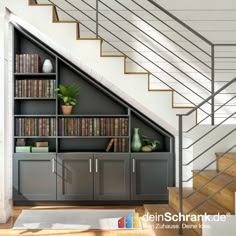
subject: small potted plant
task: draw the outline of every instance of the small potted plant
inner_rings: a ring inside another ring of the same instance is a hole
[[[62,108],[62,113],[65,115],[70,115],[72,112],[72,107],[76,105],[77,103],[77,97],[79,96],[80,92],[80,87],[76,87],[74,84],[70,85],[65,85],[59,84],[59,87],[54,90],[58,93],[57,94],[58,98],[65,104],[61,106]]]
[[[147,136],[142,136],[142,140],[145,145],[145,146],[142,147],[142,151],[145,152],[150,152],[155,150],[160,145],[160,141],[155,139],[148,138]]]

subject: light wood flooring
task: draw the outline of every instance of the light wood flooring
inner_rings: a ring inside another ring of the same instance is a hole
[[[44,235],[63,236],[69,235],[78,236],[76,235],[83,236],[140,236],[157,236],[155,235],[162,236],[178,236],[178,230],[174,229],[163,229],[155,226],[163,224],[165,222],[157,222],[152,225],[149,225],[143,221],[144,230],[117,230],[113,231],[91,230],[87,231],[71,230],[12,230],[13,225],[17,217],[23,209],[35,209],[33,210],[42,209],[107,209],[111,208],[124,209],[135,209],[136,212],[139,212],[140,216],[143,216],[145,213],[145,208],[142,206],[133,207],[131,206],[118,207],[110,206],[99,207],[73,206],[44,206],[30,207],[27,206],[23,207],[14,207],[12,216],[6,224],[0,224],[0,236],[17,235],[27,236],[32,235]],[[150,213],[155,214],[155,212],[162,213],[169,211],[173,211],[166,205],[145,205],[146,208]],[[197,236],[192,230],[188,230],[184,231],[184,235],[189,236]],[[176,223],[167,223],[170,224],[177,224]]]
[[[77,236],[75,235],[84,236],[129,236],[127,235],[136,236],[152,236],[156,234],[150,229],[148,229],[148,226],[143,226],[146,227],[142,230],[117,230],[113,231],[91,230],[87,231],[71,230],[12,230],[13,225],[17,217],[21,212],[24,209],[35,209],[33,210],[42,209],[107,209],[111,208],[124,209],[135,209],[140,215],[141,217],[144,213],[144,208],[140,206],[138,207],[113,207],[115,206],[110,207],[106,206],[107,207],[81,207],[77,206],[73,207],[68,206],[64,207],[60,206],[43,206],[31,207],[25,206],[27,207],[14,207],[12,216],[13,215],[6,224],[0,224],[0,236],[17,235],[27,236],[32,235],[50,235],[59,236],[70,235]]]

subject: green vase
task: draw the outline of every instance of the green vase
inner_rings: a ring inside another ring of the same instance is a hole
[[[139,152],[141,150],[142,144],[141,139],[139,133],[139,128],[134,128],[134,129],[131,145],[131,150],[134,152]]]

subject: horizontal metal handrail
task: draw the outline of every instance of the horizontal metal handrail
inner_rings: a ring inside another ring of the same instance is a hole
[[[182,97],[187,101],[193,105],[194,106],[198,105],[196,104],[192,101],[186,97],[181,93],[175,90],[166,82],[160,78],[156,76],[157,75],[151,73],[144,67],[136,61],[127,55],[124,56],[126,57],[133,62],[139,66],[143,69],[147,71],[147,72],[158,80],[160,81],[173,91]],[[62,9],[61,7],[50,0],[48,0],[50,3],[62,11],[67,15],[77,22],[78,22],[87,29],[91,32],[95,34],[96,36],[96,32],[91,29],[87,26],[81,22],[77,21],[79,20],[77,19],[66,11],[67,10]],[[100,37],[101,41],[102,40],[111,46],[119,52],[123,54],[123,52],[122,51],[107,40],[103,38]],[[202,111],[208,115],[208,113],[203,110]],[[77,10],[81,12],[84,14],[80,9]],[[121,41],[125,43],[125,41],[121,40]],[[100,26],[104,28],[102,25]],[[63,0],[65,1],[67,0]]]
[[[202,87],[204,89],[209,92],[212,92],[200,83],[194,79],[189,75],[178,67],[166,59],[165,57],[158,53],[146,44],[130,33],[122,27],[106,16],[103,13],[99,12],[101,15],[112,23],[127,34],[143,45],[155,54],[161,58],[165,61],[183,74],[190,79],[195,83]],[[104,3],[100,0],[97,0],[109,9],[115,13],[122,18],[125,19],[124,17],[117,12],[115,11],[106,4]],[[136,26],[127,20],[125,20],[134,26],[138,29],[143,33],[154,40],[156,42],[159,44],[158,41],[153,38]],[[167,73],[167,71],[163,69],[155,63],[152,63],[155,65],[164,72]],[[97,10],[90,5],[83,0],[80,0],[85,3],[89,6],[94,10]],[[147,60],[150,62],[151,62],[149,59]],[[182,85],[184,85],[183,82]]]
[[[180,24],[191,32],[197,36],[209,45],[211,46],[214,44],[211,42],[206,38],[198,32],[192,28],[188,25],[186,24],[177,17],[168,11],[157,3],[155,1],[151,0],[146,0],[151,3],[167,15],[172,18],[172,19]]]
[[[198,109],[205,104],[210,100],[216,96],[218,94],[225,89],[230,85],[236,81],[236,77],[223,86],[218,90],[207,98],[202,102],[199,104],[194,108],[190,111],[184,114],[177,114],[177,116],[188,116]]]
[[[191,131],[204,121],[208,118],[212,116],[210,113],[209,115],[208,115],[203,119],[202,120],[197,122],[197,124],[196,124],[189,129],[183,132],[186,133],[187,133]],[[236,94],[235,96],[231,98],[227,101],[224,103],[219,107],[215,110],[214,109],[214,113],[221,109],[222,107],[227,106],[227,104],[235,98],[236,98]],[[232,105],[232,106],[236,106],[236,105]]]
[[[189,63],[176,54],[158,41],[151,36],[149,34],[142,30],[130,21],[128,20],[116,11],[114,11],[111,7],[106,4],[101,0],[97,0],[101,3],[116,14],[138,30],[158,44],[180,60],[193,69],[207,79],[210,80],[206,75],[197,69]],[[190,76],[185,72],[183,71],[178,67],[172,63],[164,57],[158,53],[156,52],[154,52],[156,54],[164,60],[182,73],[189,78],[205,89],[209,92],[211,91],[209,90]],[[127,10],[129,11],[136,16],[140,18],[144,22],[147,24],[149,23],[140,17],[135,13],[117,0],[114,0]],[[114,23],[109,17],[109,19],[106,17],[110,22]],[[127,34],[129,32],[127,31],[122,28]],[[153,49],[149,49],[151,50],[153,51]]]
[[[211,67],[197,57],[193,54],[191,53],[182,46],[176,42],[168,36],[162,32],[157,28],[145,20],[133,11],[128,8],[117,0],[114,1],[118,2],[121,5],[127,10],[129,11],[138,18],[144,22],[149,26],[162,35],[176,45],[184,51],[187,52],[187,53],[198,61],[200,62],[209,69],[211,69]],[[201,72],[195,68],[196,72],[197,71],[204,76],[204,77],[209,79],[210,81],[210,78],[209,78]],[[175,55],[171,50],[167,49],[170,52]],[[162,44],[162,48],[163,46],[166,50],[166,46],[165,48]],[[126,21],[128,21],[127,18]],[[209,54],[208,56],[210,56]]]
[[[170,26],[165,22],[159,18],[151,12],[149,11],[141,5],[135,1],[134,0],[130,0],[136,3],[139,7],[147,12],[155,18],[161,22],[177,34],[179,35],[191,44],[197,48],[205,54],[210,57],[211,57],[211,55],[197,45],[193,43],[193,42],[183,35],[181,34],[176,30],[172,27]],[[209,44],[207,45],[212,46],[212,44],[212,43],[210,41],[208,42],[211,43],[211,44]]]
[[[113,33],[101,24],[99,22],[98,25],[105,29],[108,32],[125,44],[128,46],[137,53],[154,65],[183,86],[196,95],[200,98],[204,100],[206,98],[204,98],[198,94],[193,90],[187,86],[182,82],[165,70],[157,64],[152,61],[134,48],[135,47],[130,46],[127,42],[125,42],[119,37]],[[140,40],[138,39],[133,35],[125,30],[119,25],[110,19],[102,13],[98,11],[100,15],[107,19],[111,22],[116,26],[122,30],[137,41],[146,47],[154,53],[163,59],[167,61],[164,57],[159,54]],[[182,71],[183,74],[191,79],[196,83],[201,86],[209,92],[211,91],[209,90],[203,86],[198,82],[194,80],[188,75],[184,72]],[[97,10],[85,1],[83,0],[82,0],[81,1],[94,10]],[[76,6],[66,0],[65,1],[67,2],[76,9],[79,10]],[[84,13],[89,19],[95,22],[95,20],[91,17]],[[178,68],[178,67],[169,62],[173,67]],[[99,2],[101,1],[99,0],[98,0]],[[179,68],[178,70],[180,70]]]
[[[188,214],[187,215],[194,211],[195,210],[207,201],[209,200],[214,196],[221,191],[226,187],[232,183],[236,180],[236,177],[234,177],[229,181],[216,191],[211,194],[204,199],[204,200],[199,203],[194,207],[186,213],[184,214]]]
[[[203,100],[205,99],[197,93],[183,83],[161,67],[159,66],[141,53],[131,46],[130,45],[115,34],[113,33],[101,24],[100,23],[96,23],[108,32],[126,45],[151,63],[161,70],[169,76],[175,80],[190,91],[197,96]],[[69,0],[63,0],[66,2],[77,10],[83,14],[91,20],[95,22],[97,21],[95,20],[91,17],[85,13],[76,6],[68,1]],[[193,104],[194,104],[193,102],[188,99],[180,93],[177,93],[180,95]],[[83,0],[80,1],[84,2],[87,5],[94,9],[92,6]],[[100,13],[102,16],[106,17],[104,14]],[[204,113],[208,114],[206,111],[202,110]],[[117,27],[121,27],[115,23],[113,23],[117,25]],[[155,74],[149,73],[153,75]],[[69,13],[66,14],[70,15]],[[108,44],[112,45],[111,43]],[[49,1],[51,0],[47,0]],[[91,29],[90,31],[92,31]]]
[[[193,192],[183,198],[187,199],[193,195],[198,192],[202,189],[207,185],[213,181],[215,179],[221,175],[225,173],[225,171],[226,171],[234,165],[236,164],[236,161],[233,162],[222,170],[223,171],[217,172],[217,174],[213,176],[213,177],[208,180],[202,185],[193,191]]]
[[[196,160],[208,151],[217,144],[223,140],[231,134],[236,130],[236,128],[235,128],[232,130],[217,141],[209,147],[206,149],[201,153],[190,161],[190,162],[183,164],[183,166],[187,166]]]
[[[221,158],[226,154],[230,152],[230,151],[236,147],[236,145],[233,145],[233,146],[223,153],[220,157],[216,157],[216,159],[215,159],[209,163],[200,170],[195,174],[193,175],[189,178],[185,180],[182,181],[184,182],[188,182],[193,179],[193,178],[197,176],[205,170],[210,166],[215,163],[215,162]]]
[[[196,140],[191,144],[188,146],[183,148],[183,150],[189,149],[191,147],[207,136],[209,134],[219,127],[220,126],[226,121],[230,119],[230,118],[236,114],[236,112],[233,113],[225,119],[215,126],[210,130]]]

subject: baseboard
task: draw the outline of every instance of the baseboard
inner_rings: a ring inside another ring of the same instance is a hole
[[[14,206],[140,206],[146,204],[168,204],[168,201],[164,200],[158,201],[150,201],[152,200],[146,201],[138,201],[132,200],[134,201],[15,201],[13,202]]]
[[[0,223],[6,223],[11,216],[12,210],[12,209],[10,204],[6,202],[4,206],[5,207],[0,207]]]

